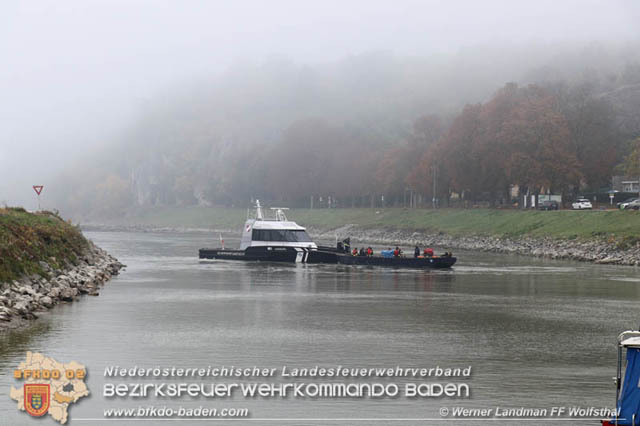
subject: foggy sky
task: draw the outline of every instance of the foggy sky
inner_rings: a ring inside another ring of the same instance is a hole
[[[0,0],[0,202],[36,206],[30,185],[47,182],[65,166],[94,147],[109,144],[130,121],[143,103],[165,88],[207,75],[218,74],[236,62],[248,60],[258,62],[272,55],[286,56],[297,63],[322,63],[338,60],[348,55],[378,50],[413,56],[455,52],[464,47],[507,43],[632,40],[639,39],[640,1],[541,0],[527,1],[344,1],[232,1],[64,0],[31,2]]]

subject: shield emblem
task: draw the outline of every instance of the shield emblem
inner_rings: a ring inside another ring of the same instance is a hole
[[[50,384],[24,384],[24,406],[26,411],[32,416],[41,416],[47,413],[50,405]]]
[[[38,410],[42,407],[42,395],[40,394],[32,394],[31,397],[31,405],[33,409]]]

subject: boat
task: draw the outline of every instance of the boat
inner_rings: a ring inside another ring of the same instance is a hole
[[[456,262],[456,258],[448,254],[444,256],[411,257],[397,256],[385,256],[381,255],[369,256],[352,255],[350,251],[349,238],[337,243],[335,247],[319,246],[310,238],[305,228],[292,221],[288,220],[285,213],[289,209],[282,207],[271,207],[272,217],[266,217],[258,199],[256,203],[255,215],[247,217],[242,233],[239,249],[213,248],[200,248],[199,253],[199,258],[205,260],[233,260],[279,262],[292,263],[362,265],[386,266],[412,268],[450,268]]]
[[[257,199],[255,215],[250,218],[249,214],[244,226],[239,249],[211,248],[203,248],[199,250],[199,259],[215,259],[301,263],[337,263],[337,253],[329,250],[319,250],[317,245],[312,241],[305,228],[287,219],[285,212],[289,208],[279,207],[272,207],[273,217],[267,217],[264,213],[259,201]]]
[[[638,385],[640,378],[640,331],[625,331],[618,336],[617,365],[617,373],[615,378],[616,392],[616,408],[615,413],[611,418],[605,419],[601,422],[603,426],[612,426],[616,425],[625,426],[633,426],[640,425],[640,388]],[[626,368],[623,381],[622,375],[623,357],[623,350],[626,350]]]
[[[395,257],[373,256],[355,256],[347,254],[342,254],[338,256],[338,263],[349,265],[364,265],[387,266],[413,268],[451,268],[456,262],[458,258],[449,255],[425,257],[405,257],[401,256]]]

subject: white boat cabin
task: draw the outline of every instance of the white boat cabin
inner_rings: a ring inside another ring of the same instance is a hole
[[[256,201],[256,210],[255,217],[247,219],[244,226],[241,241],[240,250],[244,250],[249,247],[258,247],[262,246],[275,247],[289,247],[296,248],[317,249],[317,245],[313,242],[307,233],[305,228],[292,221],[287,220],[284,212],[288,208],[271,208],[275,215],[273,218],[266,218],[263,214],[259,201]]]

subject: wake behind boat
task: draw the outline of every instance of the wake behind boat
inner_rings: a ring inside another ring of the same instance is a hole
[[[310,238],[305,228],[292,221],[288,220],[285,214],[287,208],[275,207],[271,208],[274,217],[269,218],[265,216],[259,201],[257,201],[254,217],[248,217],[243,229],[240,249],[210,248],[200,248],[199,258],[204,259],[259,261],[297,263],[319,263],[357,265],[372,265],[417,268],[449,268],[456,262],[456,258],[450,255],[444,256],[424,256],[406,257],[398,255],[392,256],[352,254],[348,243],[349,239],[345,240],[346,244],[339,242],[335,248],[319,246]]]

